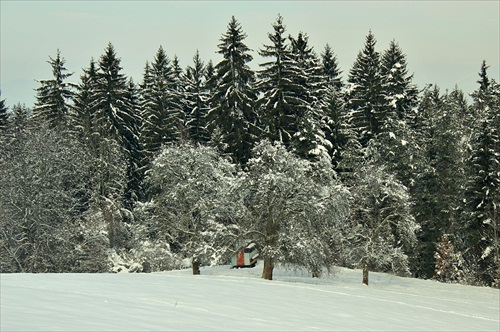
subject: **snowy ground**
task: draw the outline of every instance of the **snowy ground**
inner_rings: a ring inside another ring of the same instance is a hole
[[[261,266],[252,269],[231,270],[226,266],[202,269],[202,276],[192,276],[188,270],[148,274],[0,274],[1,288],[0,331],[17,330],[86,331],[127,330],[141,331],[152,330],[201,330],[290,331],[299,330],[316,331],[326,330],[443,331],[500,331],[500,291],[495,289],[448,284],[370,273],[370,287],[360,285],[361,271],[339,269],[335,274],[319,279],[312,279],[305,272],[279,269],[275,270],[275,281],[260,280]]]

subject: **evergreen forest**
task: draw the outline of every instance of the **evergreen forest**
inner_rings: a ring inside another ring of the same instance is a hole
[[[434,84],[417,87],[407,69],[407,57],[395,40],[381,51],[371,30],[349,70],[342,73],[334,50],[329,44],[318,54],[309,43],[308,34],[288,35],[283,18],[278,15],[258,53],[264,59],[254,71],[252,51],[245,43],[246,35],[240,23],[232,16],[217,45],[220,62],[204,61],[196,51],[189,66],[183,69],[177,56],[169,56],[162,46],[145,64],[142,80],[136,83],[125,73],[113,44],[109,43],[99,57],[93,58],[78,79],[65,66],[65,60],[59,50],[47,60],[54,76],[39,80],[33,109],[20,103],[8,108],[4,98],[0,104],[0,273],[89,272],[153,272],[189,267],[198,275],[202,266],[229,263],[236,249],[253,242],[258,246],[263,267],[262,278],[272,279],[275,264],[306,267],[314,278],[338,265],[362,270],[363,283],[368,284],[369,271],[389,272],[404,276],[449,282],[500,287],[500,84],[488,76],[488,64],[478,63],[477,89],[468,97],[458,87],[444,91]]]

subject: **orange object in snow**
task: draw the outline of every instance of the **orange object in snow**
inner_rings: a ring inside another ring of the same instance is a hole
[[[249,267],[253,267],[256,265],[259,254],[255,243],[250,243],[247,247],[242,247],[236,251],[231,260],[232,268]]]
[[[244,250],[242,249],[238,251],[237,256],[237,265],[240,266],[244,266],[245,264],[245,259]]]

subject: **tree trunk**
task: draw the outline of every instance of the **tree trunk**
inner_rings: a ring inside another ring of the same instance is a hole
[[[273,259],[268,257],[267,256],[264,260],[264,265],[263,269],[262,278],[268,280],[272,280],[273,275],[274,263]]]
[[[320,278],[322,273],[321,268],[319,267],[313,267],[311,270],[312,274],[312,278]]]
[[[192,265],[193,275],[200,275],[200,262],[198,260],[194,259],[193,258]]]
[[[109,244],[110,249],[115,247],[115,242],[116,234],[115,236],[116,229],[115,225],[113,212],[109,203],[110,202],[104,201],[102,204],[102,212],[105,222],[106,220],[107,225]]]
[[[362,282],[363,284],[368,286],[369,275],[369,271],[368,267],[365,266],[363,269],[363,280]]]

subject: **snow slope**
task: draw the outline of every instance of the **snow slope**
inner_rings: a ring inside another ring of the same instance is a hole
[[[219,331],[223,330],[268,331],[320,330],[449,331],[500,331],[500,290],[486,288],[447,284],[392,276],[387,274],[371,273],[370,286],[361,286],[361,272],[340,268],[335,274],[314,280],[301,270],[291,271],[277,268],[274,281],[260,280],[261,265],[253,269],[231,270],[227,265],[211,268],[203,268],[201,276],[191,276],[189,270],[147,274],[1,274],[1,307],[0,330],[100,331],[113,330],[184,330]]]

